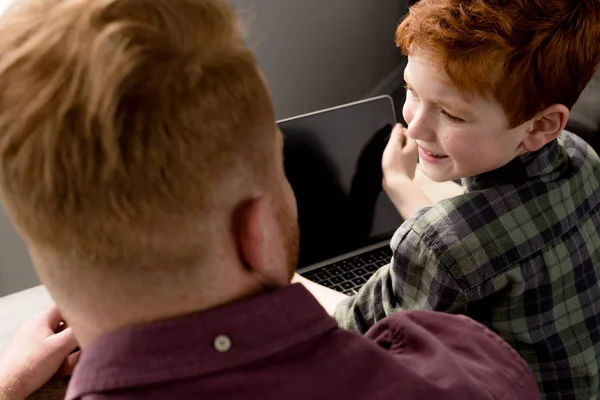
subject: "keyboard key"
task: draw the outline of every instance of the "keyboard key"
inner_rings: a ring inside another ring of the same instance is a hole
[[[350,289],[354,287],[354,284],[352,282],[348,281],[344,282],[341,285],[343,289]]]
[[[331,276],[330,274],[325,271],[322,271],[316,274],[316,279],[320,280],[324,280],[330,278]]]
[[[353,270],[354,268],[351,264],[347,263],[345,263],[341,265],[340,268],[343,272],[347,272]]]
[[[386,260],[381,260],[376,262],[375,264],[377,267],[381,267],[386,265],[392,260],[388,259]]]
[[[336,286],[332,286],[331,289],[339,292],[343,292],[345,289],[342,288],[341,285],[334,285]]]
[[[321,281],[317,281],[317,283],[327,287],[331,287],[335,285],[330,281],[328,280],[323,280]]]
[[[378,270],[379,266],[375,264],[372,264],[365,267],[365,268],[368,272],[372,274],[373,273]]]
[[[367,274],[368,273],[366,269],[362,268],[358,268],[353,271],[357,276],[362,276]]]
[[[333,276],[341,275],[344,271],[342,271],[342,269],[337,266],[336,266],[332,268],[327,270],[327,272],[331,274]]]
[[[347,280],[350,280],[356,277],[357,276],[353,273],[351,272],[347,272],[343,274],[342,277]]]
[[[345,281],[344,280],[342,277],[338,276],[333,276],[330,280],[335,284],[340,284]]]
[[[365,256],[364,260],[366,264],[369,264],[374,263],[378,260],[372,255],[370,255],[366,257]]]
[[[362,277],[359,277],[354,279],[353,278],[352,282],[357,285],[364,285],[362,284],[366,283],[366,279]]]
[[[344,295],[345,294],[349,296],[352,296],[356,294],[356,291],[352,289],[344,291]]]
[[[354,258],[350,260],[350,264],[355,267],[360,267],[365,265],[365,263],[362,259],[358,258]]]
[[[314,280],[315,271],[311,271],[309,272],[303,273],[300,275],[310,280]]]

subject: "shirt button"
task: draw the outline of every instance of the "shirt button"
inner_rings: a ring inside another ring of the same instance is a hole
[[[231,339],[226,335],[218,335],[214,340],[213,344],[216,351],[221,352],[221,353],[226,352],[230,350],[232,345]]]

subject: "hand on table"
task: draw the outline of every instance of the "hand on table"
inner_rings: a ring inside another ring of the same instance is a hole
[[[62,324],[62,318],[57,308],[53,307],[47,311],[27,321],[17,332],[11,344],[0,356],[0,400],[24,399],[40,388],[55,375],[62,376],[67,376],[71,374],[79,358],[80,352],[72,353],[78,347],[71,329]]]

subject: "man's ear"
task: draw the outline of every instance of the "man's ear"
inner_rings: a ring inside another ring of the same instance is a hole
[[[235,224],[235,231],[239,254],[244,265],[252,272],[261,272],[268,268],[269,259],[268,250],[268,241],[267,234],[265,227],[267,208],[266,200],[262,198],[250,200],[241,206],[236,213]]]
[[[530,152],[533,152],[538,150],[559,136],[564,129],[570,117],[570,113],[567,107],[559,104],[555,104],[545,109],[534,117],[532,126],[522,144],[525,149]]]
[[[280,238],[281,234],[278,228],[273,208],[266,197],[251,200],[241,206],[236,214],[236,230],[237,240],[240,257],[243,264],[262,287],[267,288],[282,287],[289,284],[289,274],[283,261],[283,249]]]

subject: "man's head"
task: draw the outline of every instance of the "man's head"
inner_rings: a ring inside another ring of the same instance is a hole
[[[422,0],[411,9],[396,31],[396,43],[410,57],[405,73],[408,91],[403,115],[409,125],[408,134],[417,141],[424,171],[433,180],[441,181],[476,175],[502,166],[524,152],[538,150],[561,133],[569,117],[569,111],[592,76],[600,60],[600,2],[596,0]]]
[[[296,262],[298,236],[294,198],[283,171],[281,135],[277,130],[270,98],[254,57],[242,41],[233,12],[224,0],[21,0],[0,19],[0,193],[12,219],[29,246],[36,268],[69,322],[97,319],[100,329],[161,318],[228,301],[263,289],[288,284]],[[91,338],[95,333],[82,322],[73,328]]]

